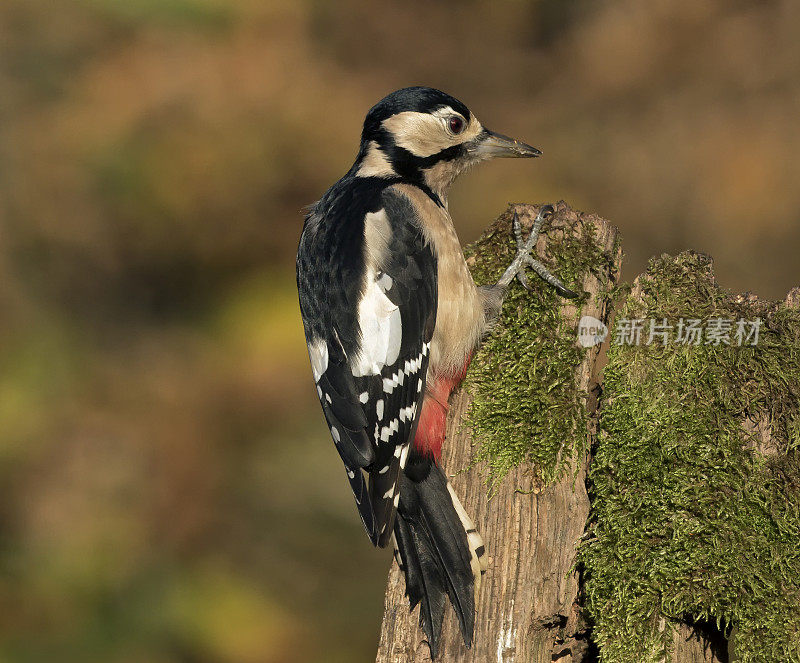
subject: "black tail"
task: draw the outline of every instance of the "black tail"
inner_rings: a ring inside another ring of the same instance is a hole
[[[471,647],[473,637],[475,616],[475,601],[481,577],[486,567],[485,551],[482,540],[471,520],[464,510],[441,469],[435,462],[412,451],[405,469],[400,478],[400,498],[394,529],[399,564],[406,576],[406,590],[412,609],[421,602],[420,623],[427,637],[432,659],[436,657],[446,602],[448,595],[458,618],[461,632],[466,646]]]

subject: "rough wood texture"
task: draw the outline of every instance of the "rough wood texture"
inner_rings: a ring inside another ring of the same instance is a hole
[[[443,626],[440,662],[573,663],[582,660],[587,646],[585,627],[576,603],[579,587],[577,575],[570,572],[589,510],[585,481],[587,457],[574,459],[572,469],[560,482],[543,489],[534,481],[528,467],[520,467],[509,473],[491,500],[487,500],[486,469],[480,465],[456,475],[472,461],[470,432],[458,428],[469,403],[469,396],[461,390],[452,396],[447,438],[443,453],[445,466],[467,511],[473,516],[486,544],[490,566],[482,584],[478,601],[475,642],[470,651],[464,647],[452,610],[448,609]],[[418,608],[410,615],[402,575],[394,563],[389,576],[377,663],[402,663],[431,661],[418,621]],[[578,232],[581,224],[593,224],[599,244],[609,252],[615,251],[615,264],[608,276],[616,281],[621,263],[616,227],[595,215],[577,213],[561,202],[536,248],[543,255],[550,232]],[[608,302],[593,296],[600,291],[600,280],[589,274],[582,288],[593,295],[581,313],[608,322]],[[591,394],[595,378],[599,346],[588,351],[575,377],[581,389]],[[517,205],[522,225],[529,228],[539,208],[529,205]],[[561,314],[576,328],[576,308],[565,299]],[[589,397],[589,408],[597,399]]]
[[[686,624],[673,625],[673,651],[667,663],[721,663],[722,659],[716,656],[715,648],[711,646],[706,636]]]

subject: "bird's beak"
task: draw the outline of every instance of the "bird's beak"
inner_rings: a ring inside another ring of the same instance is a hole
[[[537,157],[541,155],[541,151],[525,143],[487,129],[483,130],[474,140],[468,149],[476,158],[481,160],[499,157],[507,157],[522,158]]]

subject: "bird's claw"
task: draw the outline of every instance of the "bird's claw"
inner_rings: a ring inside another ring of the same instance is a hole
[[[527,290],[532,291],[532,286],[531,286],[524,268],[518,271],[515,276],[522,286]]]
[[[578,298],[578,294],[567,288],[563,284],[557,277],[553,276],[545,266],[531,255],[536,245],[541,228],[545,220],[554,214],[554,209],[552,205],[545,205],[540,208],[527,240],[523,235],[517,212],[515,211],[512,218],[512,227],[517,246],[517,255],[501,277],[497,285],[505,288],[516,278],[528,290],[532,289],[525,271],[526,266],[530,267],[547,283],[556,289],[559,295],[568,298]]]

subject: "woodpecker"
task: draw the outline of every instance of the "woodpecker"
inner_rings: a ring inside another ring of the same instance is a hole
[[[355,497],[361,519],[372,543],[382,548],[393,542],[412,608],[421,603],[420,622],[435,659],[447,597],[455,610],[466,647],[472,644],[477,594],[487,563],[483,541],[440,466],[450,392],[460,383],[484,332],[498,314],[506,288],[516,276],[528,288],[524,267],[531,266],[563,296],[577,296],[530,256],[544,215],[540,214],[526,242],[514,217],[519,253],[497,285],[478,287],[472,280],[448,209],[447,195],[450,184],[465,168],[494,157],[539,157],[539,149],[486,129],[462,102],[436,89],[411,86],[391,93],[370,109],[364,122],[359,152],[351,169],[308,209],[297,254],[297,288],[312,371],[323,412]]]

